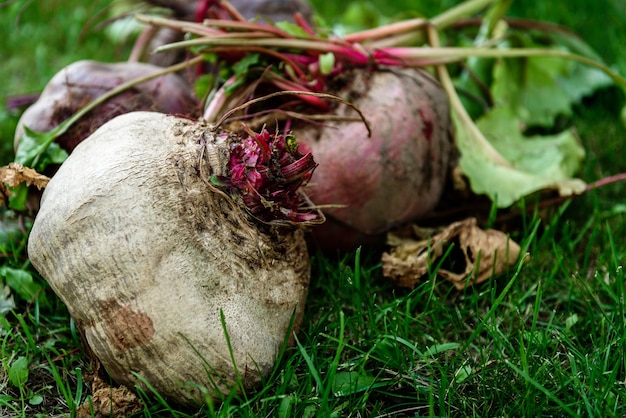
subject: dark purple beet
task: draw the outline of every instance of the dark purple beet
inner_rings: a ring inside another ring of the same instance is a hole
[[[25,126],[37,132],[45,132],[55,127],[88,103],[105,93],[127,81],[162,70],[163,69],[154,65],[142,63],[105,63],[86,60],[73,63],[59,71],[49,82],[36,102],[25,111],[18,124],[15,134],[15,148],[19,147],[19,141],[23,134]],[[84,139],[106,122],[116,116],[138,110],[158,111],[163,113],[196,116],[198,111],[197,102],[188,84],[177,74],[169,74],[140,84],[110,99],[89,113],[56,140],[69,153]]]
[[[352,248],[367,242],[380,240],[382,234],[399,225],[419,219],[433,209],[440,199],[446,179],[452,147],[450,133],[450,112],[447,96],[437,81],[424,71],[411,69],[395,69],[372,71],[361,69],[354,71],[344,87],[332,93],[347,99],[361,110],[371,127],[373,136],[368,137],[365,125],[360,121],[327,123],[323,126],[309,125],[294,129],[294,134],[316,157],[318,164],[314,178],[305,189],[311,200],[317,205],[343,205],[346,207],[323,209],[330,225],[313,228],[313,240],[325,249]],[[349,107],[339,106],[335,112],[339,115],[357,116]]]

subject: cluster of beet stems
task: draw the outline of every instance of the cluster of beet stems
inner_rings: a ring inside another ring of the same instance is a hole
[[[197,17],[202,22],[191,22],[138,14],[137,20],[152,27],[165,27],[192,35],[192,39],[161,46],[155,52],[183,49],[193,51],[197,56],[158,72],[126,83],[98,98],[60,125],[46,141],[48,145],[82,116],[111,97],[132,86],[167,73],[202,65],[208,53],[231,65],[252,52],[263,56],[266,66],[261,80],[231,92],[241,74],[232,75],[205,103],[203,119],[219,127],[232,113],[232,108],[253,97],[253,89],[261,83],[272,86],[273,91],[289,93],[307,107],[304,115],[286,108],[272,110],[274,116],[280,114],[308,120],[331,119],[329,95],[325,93],[329,81],[349,68],[404,67],[433,68],[449,98],[454,116],[464,127],[472,144],[486,152],[487,156],[497,164],[510,167],[510,163],[489,143],[465,109],[454,87],[446,65],[471,57],[502,58],[541,56],[554,56],[577,61],[601,70],[626,90],[626,80],[601,63],[587,57],[555,49],[497,48],[498,39],[491,39],[478,47],[440,47],[438,32],[490,6],[497,8],[492,15],[499,19],[505,14],[507,6],[498,0],[469,0],[431,19],[416,18],[338,37],[321,37],[298,13],[294,17],[295,25],[282,28],[274,25],[246,20],[226,1],[199,1]],[[292,222],[310,222],[320,215],[309,210],[301,210],[302,198],[297,196],[297,189],[308,181],[315,166],[312,155],[300,153],[289,134],[270,133],[264,128],[258,133],[246,128],[247,138],[233,150],[230,166],[232,176],[217,180],[234,192],[237,188],[252,214],[264,221],[277,217]],[[220,18],[202,19],[212,7],[217,7]],[[145,43],[138,42],[133,55],[137,55]],[[26,165],[37,161],[25,161]]]
[[[626,88],[626,80],[602,64],[590,58],[555,49],[497,48],[498,39],[491,39],[478,47],[441,47],[438,38],[439,31],[489,6],[496,8],[491,18],[503,18],[508,5],[496,0],[470,0],[431,19],[416,18],[338,37],[325,37],[317,34],[301,15],[295,13],[293,26],[279,26],[246,20],[226,1],[203,0],[199,4],[197,15],[199,22],[190,22],[144,15],[137,16],[138,20],[153,27],[165,27],[193,35],[192,39],[161,46],[155,52],[183,49],[191,50],[200,57],[211,54],[228,63],[233,64],[248,54],[255,53],[262,55],[267,66],[254,86],[240,89],[234,94],[230,90],[238,81],[239,74],[234,75],[223,84],[206,104],[203,119],[212,123],[229,108],[229,104],[237,100],[243,102],[253,94],[252,90],[262,82],[276,91],[287,91],[297,96],[306,109],[306,114],[299,114],[286,109],[274,109],[274,113],[310,120],[333,118],[328,113],[330,106],[328,98],[315,94],[327,91],[328,82],[349,68],[406,67],[433,68],[448,96],[456,119],[464,126],[473,145],[485,151],[491,160],[506,167],[512,166],[489,142],[475,124],[465,109],[454,87],[446,65],[472,57],[495,58],[506,58],[540,56],[555,56],[576,61],[602,70],[619,85]],[[312,158],[306,157],[290,165],[301,168],[314,166]],[[218,8],[220,19],[202,19],[214,5]],[[254,213],[263,201],[245,201]],[[272,135],[254,134],[258,145],[261,135],[271,141]],[[298,220],[302,215],[295,216],[288,208],[288,219]],[[236,163],[237,171],[242,163]],[[244,190],[244,195],[249,195],[249,191]]]

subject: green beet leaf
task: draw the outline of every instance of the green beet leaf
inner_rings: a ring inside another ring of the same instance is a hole
[[[572,116],[572,106],[596,90],[613,84],[612,80],[600,70],[558,57],[545,56],[498,60],[493,69],[493,83],[491,87],[492,95],[496,106],[505,106],[510,108],[520,120],[528,126],[553,127],[557,116]],[[536,45],[526,45],[531,48]]]
[[[586,154],[572,130],[562,132],[556,135],[525,137],[522,133],[522,122],[513,115],[509,108],[496,108],[477,121],[477,126],[501,158],[497,159],[483,147],[476,146],[470,131],[464,128],[455,114],[454,121],[457,132],[457,143],[461,152],[460,168],[470,181],[472,190],[478,194],[486,194],[500,207],[509,207],[522,197],[544,189],[556,189],[562,196],[584,192],[586,184],[581,180],[573,178]]]
[[[235,82],[226,86],[226,93],[231,94],[244,84],[250,68],[260,63],[260,56],[257,52],[252,54],[249,54],[234,64],[233,63],[232,69],[236,78]]]

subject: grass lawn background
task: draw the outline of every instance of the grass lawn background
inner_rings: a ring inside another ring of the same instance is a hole
[[[592,192],[571,202],[542,220],[531,213],[512,234],[532,255],[520,269],[459,293],[449,284],[432,278],[412,291],[394,289],[381,275],[377,255],[366,251],[339,257],[313,256],[313,280],[299,345],[286,351],[272,375],[258,392],[235,396],[198,412],[181,412],[161,401],[146,401],[144,416],[435,416],[626,416],[626,328],[624,324],[624,259],[626,255],[624,185],[619,183]],[[90,392],[82,377],[90,371],[76,332],[65,310],[48,288],[44,290],[45,299],[17,300],[15,308],[0,315],[0,416],[51,416],[69,413]],[[98,25],[105,19],[108,0],[77,4],[68,0],[42,1],[15,0],[2,3],[0,14],[1,97],[36,92],[63,66],[79,59],[125,60],[129,47],[106,36]],[[620,0],[551,2],[537,1],[514,1],[510,15],[555,22],[574,29],[613,67],[626,76],[626,53],[622,49],[626,34],[626,9]],[[577,128],[588,154],[580,177],[590,182],[626,170],[625,130],[618,117],[624,102],[622,92],[610,87],[588,98],[575,109],[575,117],[568,121]],[[29,266],[24,250],[25,236],[17,234],[5,237],[10,225],[3,225],[2,268],[31,272],[37,285],[44,284]],[[371,1],[388,16],[407,5],[429,16],[456,2],[427,0],[426,1]],[[18,116],[0,104],[0,154],[5,162],[11,160],[13,130]],[[342,2],[314,2],[328,22],[341,13]]]

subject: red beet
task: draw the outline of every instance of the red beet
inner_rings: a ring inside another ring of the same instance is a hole
[[[360,121],[327,123],[323,127],[310,125],[294,130],[298,140],[311,150],[319,163],[314,179],[305,190],[316,205],[345,205],[345,207],[324,209],[329,224],[314,228],[313,238],[323,249],[348,248],[368,242],[374,242],[385,232],[398,225],[418,219],[433,209],[440,199],[446,179],[452,145],[449,133],[450,119],[447,97],[437,81],[424,71],[412,69],[392,69],[369,72],[363,68],[350,73],[350,82],[334,93],[352,102],[364,115],[371,125],[372,135],[368,138],[366,126]],[[353,111],[343,105],[336,109],[336,114],[353,116]]]
[[[19,147],[19,141],[24,132],[24,126],[38,132],[45,132],[55,127],[88,103],[105,93],[127,81],[162,70],[162,68],[149,64],[139,63],[102,63],[86,60],[76,62],[64,68],[51,79],[36,102],[23,113],[15,133],[15,148]],[[89,113],[56,140],[69,153],[84,139],[106,122],[116,116],[138,110],[148,110],[171,114],[178,114],[191,116],[197,113],[197,103],[191,92],[190,88],[182,78],[174,74],[169,74],[140,84],[110,99]]]

